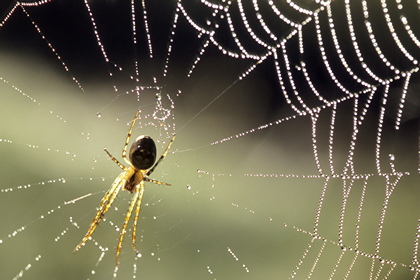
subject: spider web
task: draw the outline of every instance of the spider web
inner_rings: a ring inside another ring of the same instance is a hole
[[[48,279],[161,278],[264,279],[419,279],[418,240],[420,235],[419,198],[419,134],[418,61],[420,41],[419,1],[303,1],[74,1],[44,0],[2,4],[3,17],[0,25],[2,113],[0,143],[2,153],[0,253],[3,279],[37,278]],[[88,243],[74,256],[72,251],[84,235],[102,196],[120,171],[101,149],[105,147],[119,159],[130,120],[138,108],[142,111],[133,135],[147,134],[153,137],[162,152],[172,132],[178,133],[171,152],[153,174],[153,178],[171,183],[172,187],[147,185],[137,234],[141,257],[133,253],[127,233],[120,257],[120,266],[115,268],[115,246],[130,198],[125,192],[120,195]]]

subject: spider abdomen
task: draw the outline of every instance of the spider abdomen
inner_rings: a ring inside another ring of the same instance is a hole
[[[153,166],[156,159],[156,147],[155,143],[151,137],[142,135],[143,136],[139,136],[131,146],[129,154],[130,161],[135,168],[142,170],[148,169]]]

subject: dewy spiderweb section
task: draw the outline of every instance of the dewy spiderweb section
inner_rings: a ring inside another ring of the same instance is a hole
[[[278,167],[277,172],[269,173],[254,167],[251,171],[229,175],[265,182],[274,178],[279,189],[286,180],[308,180],[310,185],[320,185],[315,210],[312,214],[312,228],[304,228],[289,222],[285,226],[309,238],[305,247],[299,247],[299,257],[289,268],[289,279],[317,278],[354,279],[359,271],[371,279],[417,279],[419,271],[418,250],[420,219],[417,208],[413,208],[414,217],[401,217],[410,246],[402,255],[393,256],[396,245],[392,225],[394,209],[400,207],[394,203],[394,196],[410,182],[418,183],[419,165],[418,132],[419,102],[417,98],[420,43],[419,2],[394,0],[354,1],[171,1],[164,9],[151,1],[131,1],[122,17],[131,28],[118,36],[119,43],[131,46],[130,53],[121,53],[107,28],[116,27],[105,21],[101,9],[102,2],[84,0],[77,13],[88,34],[88,43],[94,51],[94,58],[111,83],[116,96],[135,94],[140,102],[143,95],[150,91],[157,94],[156,105],[149,115],[168,130],[173,130],[181,134],[204,112],[212,110],[213,103],[230,94],[229,90],[223,90],[183,123],[168,124],[173,116],[173,109],[189,84],[213,55],[224,57],[228,63],[234,65],[225,88],[230,89],[254,77],[255,72],[265,75],[271,84],[275,103],[268,111],[269,121],[234,132],[215,140],[210,139],[196,150],[216,148],[236,141],[240,143],[249,137],[300,120],[307,125],[293,127],[298,131],[307,130],[305,136],[310,147],[312,169],[286,173]],[[43,9],[55,9],[57,0],[32,2],[19,2],[10,9],[1,23],[1,29],[7,29],[17,15],[28,18],[33,28],[82,92],[90,80],[84,76],[78,59],[71,60],[72,54],[59,39],[66,36],[48,28],[48,20],[41,17]],[[214,181],[226,179],[215,170],[199,170],[199,176],[211,176]],[[371,195],[380,200],[379,206],[372,207]],[[216,269],[208,265],[206,274],[216,274]],[[366,216],[373,216],[376,223],[365,223]],[[112,101],[101,106],[100,113],[112,105]],[[236,259],[235,248],[229,246],[227,250]],[[245,271],[253,276],[253,270],[247,264]],[[195,151],[193,147],[182,153],[188,155]],[[162,98],[171,106],[162,106]],[[263,94],[251,91],[251,95]],[[244,184],[241,188],[253,188]],[[76,28],[73,22],[70,29]],[[166,95],[165,90],[173,92]]]

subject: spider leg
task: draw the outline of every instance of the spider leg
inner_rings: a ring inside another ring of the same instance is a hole
[[[109,209],[116,197],[119,192],[124,185],[125,180],[124,177],[124,172],[119,175],[105,195],[101,200],[100,207],[91,223],[87,232],[80,243],[75,247],[74,252],[75,253],[80,249],[93,233],[100,222],[103,218],[105,214]]]
[[[132,121],[132,123],[128,132],[126,140],[122,154],[122,157],[129,166],[132,166],[130,162],[127,158],[126,155],[127,151],[127,147],[131,137],[133,128],[134,128],[135,122],[137,120],[139,113],[139,112],[137,109],[135,116]]]
[[[174,133],[166,149],[163,153],[159,159],[154,165],[146,174],[146,176],[149,176],[155,169],[160,162],[166,157],[167,153],[169,150],[176,136],[176,134]]]
[[[143,180],[140,184],[139,196],[138,197],[137,202],[137,206],[135,211],[135,215],[133,224],[132,241],[133,248],[137,255],[138,253],[136,246],[136,233],[138,220],[140,212],[144,189],[144,184]],[[138,188],[136,188],[136,193],[138,190]]]
[[[119,257],[121,249],[124,236],[126,232],[126,229],[128,225],[131,215],[132,212],[136,203],[139,199],[139,196],[143,197],[144,188],[144,184],[140,183],[140,188],[136,185],[134,196],[133,196],[126,215],[125,220],[122,227],[116,253],[116,264],[118,267],[119,261]]]
[[[143,180],[149,182],[156,184],[162,185],[171,186],[171,184],[167,183],[152,179],[145,177],[144,176]]]
[[[111,159],[112,160],[123,170],[127,170],[127,168],[123,165],[114,157],[110,154],[106,148],[104,148],[104,150],[108,155]]]

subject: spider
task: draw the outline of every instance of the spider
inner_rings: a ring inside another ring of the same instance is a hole
[[[118,243],[116,253],[116,265],[118,266],[120,253],[124,236],[134,207],[136,206],[135,214],[133,223],[132,240],[132,245],[135,252],[139,254],[136,245],[136,231],[140,210],[144,189],[144,182],[149,182],[161,185],[171,186],[171,184],[166,183],[155,180],[148,177],[155,169],[161,161],[165,158],[176,135],[173,135],[166,149],[156,163],[156,146],[152,138],[148,136],[139,136],[131,146],[129,152],[129,161],[126,156],[127,148],[135,122],[138,117],[139,111],[137,111],[127,135],[125,145],[122,153],[122,157],[128,165],[128,168],[122,164],[104,148],[107,154],[123,171],[115,180],[110,188],[100,202],[100,206],[86,234],[80,243],[74,248],[74,254],[83,246],[93,233],[103,218],[105,214],[109,209],[122,188],[134,194],[132,198],[123,224]]]

